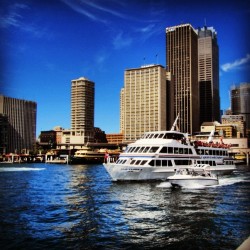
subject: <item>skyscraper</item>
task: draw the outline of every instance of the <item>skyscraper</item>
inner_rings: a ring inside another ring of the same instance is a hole
[[[120,133],[124,133],[124,116],[125,114],[124,110],[125,106],[124,101],[124,91],[125,91],[123,87],[120,92]]]
[[[120,123],[120,127],[124,134],[124,139],[126,142],[133,141],[141,137],[144,132],[158,130],[166,130],[166,71],[164,67],[160,65],[147,65],[139,68],[129,69],[125,71],[124,83],[125,85],[121,92],[120,107],[121,105]]]
[[[231,106],[232,114],[235,115],[243,115],[245,119],[246,125],[246,133],[248,138],[250,138],[250,83],[242,83],[238,86],[233,86],[231,89]]]
[[[204,122],[215,121],[220,121],[220,110],[219,87],[219,50],[217,42],[217,34],[215,30],[211,27],[206,28],[206,26],[198,30],[198,75],[200,98],[200,125]]]
[[[195,132],[199,130],[200,113],[199,106],[199,98],[198,75],[198,36],[196,30],[189,24],[175,26],[166,28],[166,60],[167,70],[171,72],[171,81],[173,92],[168,97],[173,99],[173,107],[171,107],[173,114],[173,118],[179,114],[178,126],[181,131],[191,133]]]
[[[79,144],[92,141],[94,137],[94,83],[86,78],[82,77],[71,81],[71,139],[70,143],[79,143]]]
[[[2,121],[5,116],[5,128],[7,128],[7,137],[1,139],[0,141],[3,141],[7,142],[5,146],[1,145],[0,148],[2,151],[2,153],[19,153],[26,152],[33,149],[36,141],[36,123],[37,103],[32,101],[18,99],[4,96],[0,94],[0,114]],[[1,133],[0,135],[6,136],[6,133]]]

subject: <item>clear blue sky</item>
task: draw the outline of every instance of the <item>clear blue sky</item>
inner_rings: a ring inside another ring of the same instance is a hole
[[[70,94],[71,80],[83,76],[95,82],[95,126],[99,127],[107,133],[119,132],[120,89],[124,86],[124,73],[126,69],[139,67],[143,64],[159,63],[166,66],[165,35],[165,28],[189,22],[194,28],[203,27],[205,23],[208,27],[213,26],[217,32],[220,51],[220,86],[221,108],[226,109],[230,106],[229,91],[232,84],[238,84],[242,82],[250,82],[249,76],[250,68],[249,24],[250,6],[245,0],[221,1],[199,1],[137,0],[0,0],[0,93],[10,97],[29,100],[37,102],[37,137],[41,130],[49,130],[57,126],[70,129]]]

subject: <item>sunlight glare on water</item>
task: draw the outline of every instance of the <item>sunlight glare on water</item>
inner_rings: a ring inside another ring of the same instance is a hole
[[[17,171],[38,171],[45,170],[45,168],[37,168],[21,167],[3,167],[1,168],[0,166],[0,172],[4,172],[8,171],[12,172]]]

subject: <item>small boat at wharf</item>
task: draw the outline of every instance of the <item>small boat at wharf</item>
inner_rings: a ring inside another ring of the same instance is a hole
[[[61,157],[57,157],[53,159],[49,159],[45,162],[47,163],[54,164],[68,164],[68,156],[59,156]]]
[[[74,156],[71,156],[70,160],[70,164],[88,164],[95,163],[93,164],[102,163],[106,160],[105,159],[109,157],[111,160],[111,158],[115,160],[117,159],[120,153],[118,150],[104,149],[105,148],[97,149],[98,148],[95,149],[88,146],[85,146],[81,149],[80,149],[75,152]]]
[[[97,163],[103,163],[104,161],[105,152],[102,152],[98,149],[92,149],[91,147],[85,146],[84,147],[76,151],[74,155],[70,157],[70,164],[80,164]]]
[[[174,187],[188,187],[197,185],[202,186],[207,186],[218,185],[219,183],[218,176],[212,174],[210,170],[209,171],[210,166],[208,165],[197,165],[193,167],[181,168],[177,169],[174,175],[167,178],[168,182]]]
[[[129,144],[124,152],[120,153],[119,157],[117,161],[112,160],[112,158],[108,158],[106,163],[103,164],[108,173],[113,181],[146,181],[150,180],[154,181],[161,180],[166,180],[167,178],[175,173],[176,169],[192,166],[199,164],[205,164],[209,165],[212,172],[219,175],[228,174],[232,173],[236,168],[234,163],[234,159],[229,157],[229,151],[230,146],[222,143],[214,144],[211,139],[214,132],[210,133],[210,137],[206,143],[202,143],[197,141],[190,141],[187,134],[179,131],[175,130],[177,124],[178,116],[177,117],[170,131],[159,131],[147,132],[139,139],[133,143]]]

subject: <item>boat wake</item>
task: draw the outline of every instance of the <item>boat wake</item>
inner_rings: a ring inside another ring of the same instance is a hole
[[[45,168],[36,168],[20,167],[2,167],[1,169],[0,167],[0,172],[6,172],[21,171],[38,171],[45,170]]]
[[[167,181],[163,181],[165,182],[162,182],[155,187],[162,188],[170,188],[173,186]]]
[[[250,182],[250,179],[246,177],[234,177],[230,178],[219,178],[219,185],[217,186],[224,186],[231,185],[243,182]]]

